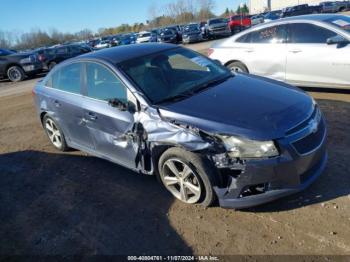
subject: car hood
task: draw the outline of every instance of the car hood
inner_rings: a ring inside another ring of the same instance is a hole
[[[203,131],[213,134],[217,134],[236,135],[259,140],[268,140],[280,138],[285,136],[286,131],[294,127],[312,114],[314,106],[311,97],[304,92],[298,89],[283,83],[255,76],[250,76],[242,74],[237,74],[236,76],[214,87],[208,89],[189,98],[173,103],[163,105],[159,107],[159,112],[162,117],[169,120],[201,129]]]

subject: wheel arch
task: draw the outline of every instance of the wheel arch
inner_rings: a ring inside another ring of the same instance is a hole
[[[5,69],[5,73],[7,76],[7,72],[10,67],[17,66],[21,68],[23,70],[22,66],[20,64],[12,62],[13,63],[9,63],[6,67]]]
[[[45,111],[44,111],[40,113],[40,119],[42,126],[43,124],[44,117],[48,114],[46,111]]]

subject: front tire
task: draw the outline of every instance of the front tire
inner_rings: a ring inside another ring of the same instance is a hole
[[[63,152],[68,151],[68,147],[66,142],[65,137],[62,131],[54,119],[47,115],[46,114],[43,120],[43,126],[48,137],[52,145],[58,150]]]
[[[212,205],[216,198],[216,196],[213,190],[213,186],[217,184],[217,175],[215,170],[209,161],[209,160],[197,154],[178,148],[171,148],[164,152],[159,161],[158,167],[160,179],[165,188],[175,197],[181,201],[188,204],[200,204],[205,207]]]
[[[11,66],[7,71],[7,75],[9,80],[12,82],[18,82],[22,81],[25,77],[25,74],[22,68],[18,66]]]
[[[232,62],[225,66],[227,67],[227,68],[233,72],[245,73],[249,73],[249,72],[247,68],[243,63],[236,61],[237,62]]]

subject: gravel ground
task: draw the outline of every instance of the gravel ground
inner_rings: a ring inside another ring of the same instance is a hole
[[[0,239],[0,255],[9,254],[59,254],[63,255],[80,254],[147,254],[151,255],[168,254],[212,254],[216,255],[249,254],[269,255],[276,254],[315,254],[320,255],[345,254],[350,255],[350,135],[350,95],[345,93],[328,93],[312,90],[311,94],[316,98],[326,116],[329,130],[328,144],[329,152],[329,164],[323,175],[309,188],[303,192],[266,205],[242,211],[228,210],[216,207],[206,209],[196,206],[187,206],[172,198],[160,185],[154,177],[142,176],[116,165],[79,152],[59,153],[53,149],[44,133],[36,116],[30,91],[37,79],[11,84],[6,81],[0,81],[0,212],[1,216]]]

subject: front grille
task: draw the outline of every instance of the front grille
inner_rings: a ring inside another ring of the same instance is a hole
[[[212,31],[222,31],[226,30],[226,27],[222,27],[218,28],[213,28]]]
[[[321,120],[318,126],[318,130],[314,133],[312,133],[305,137],[297,141],[292,143],[296,151],[300,154],[305,154],[314,150],[318,147],[319,147],[323,140],[326,131],[325,124],[323,120]]]

